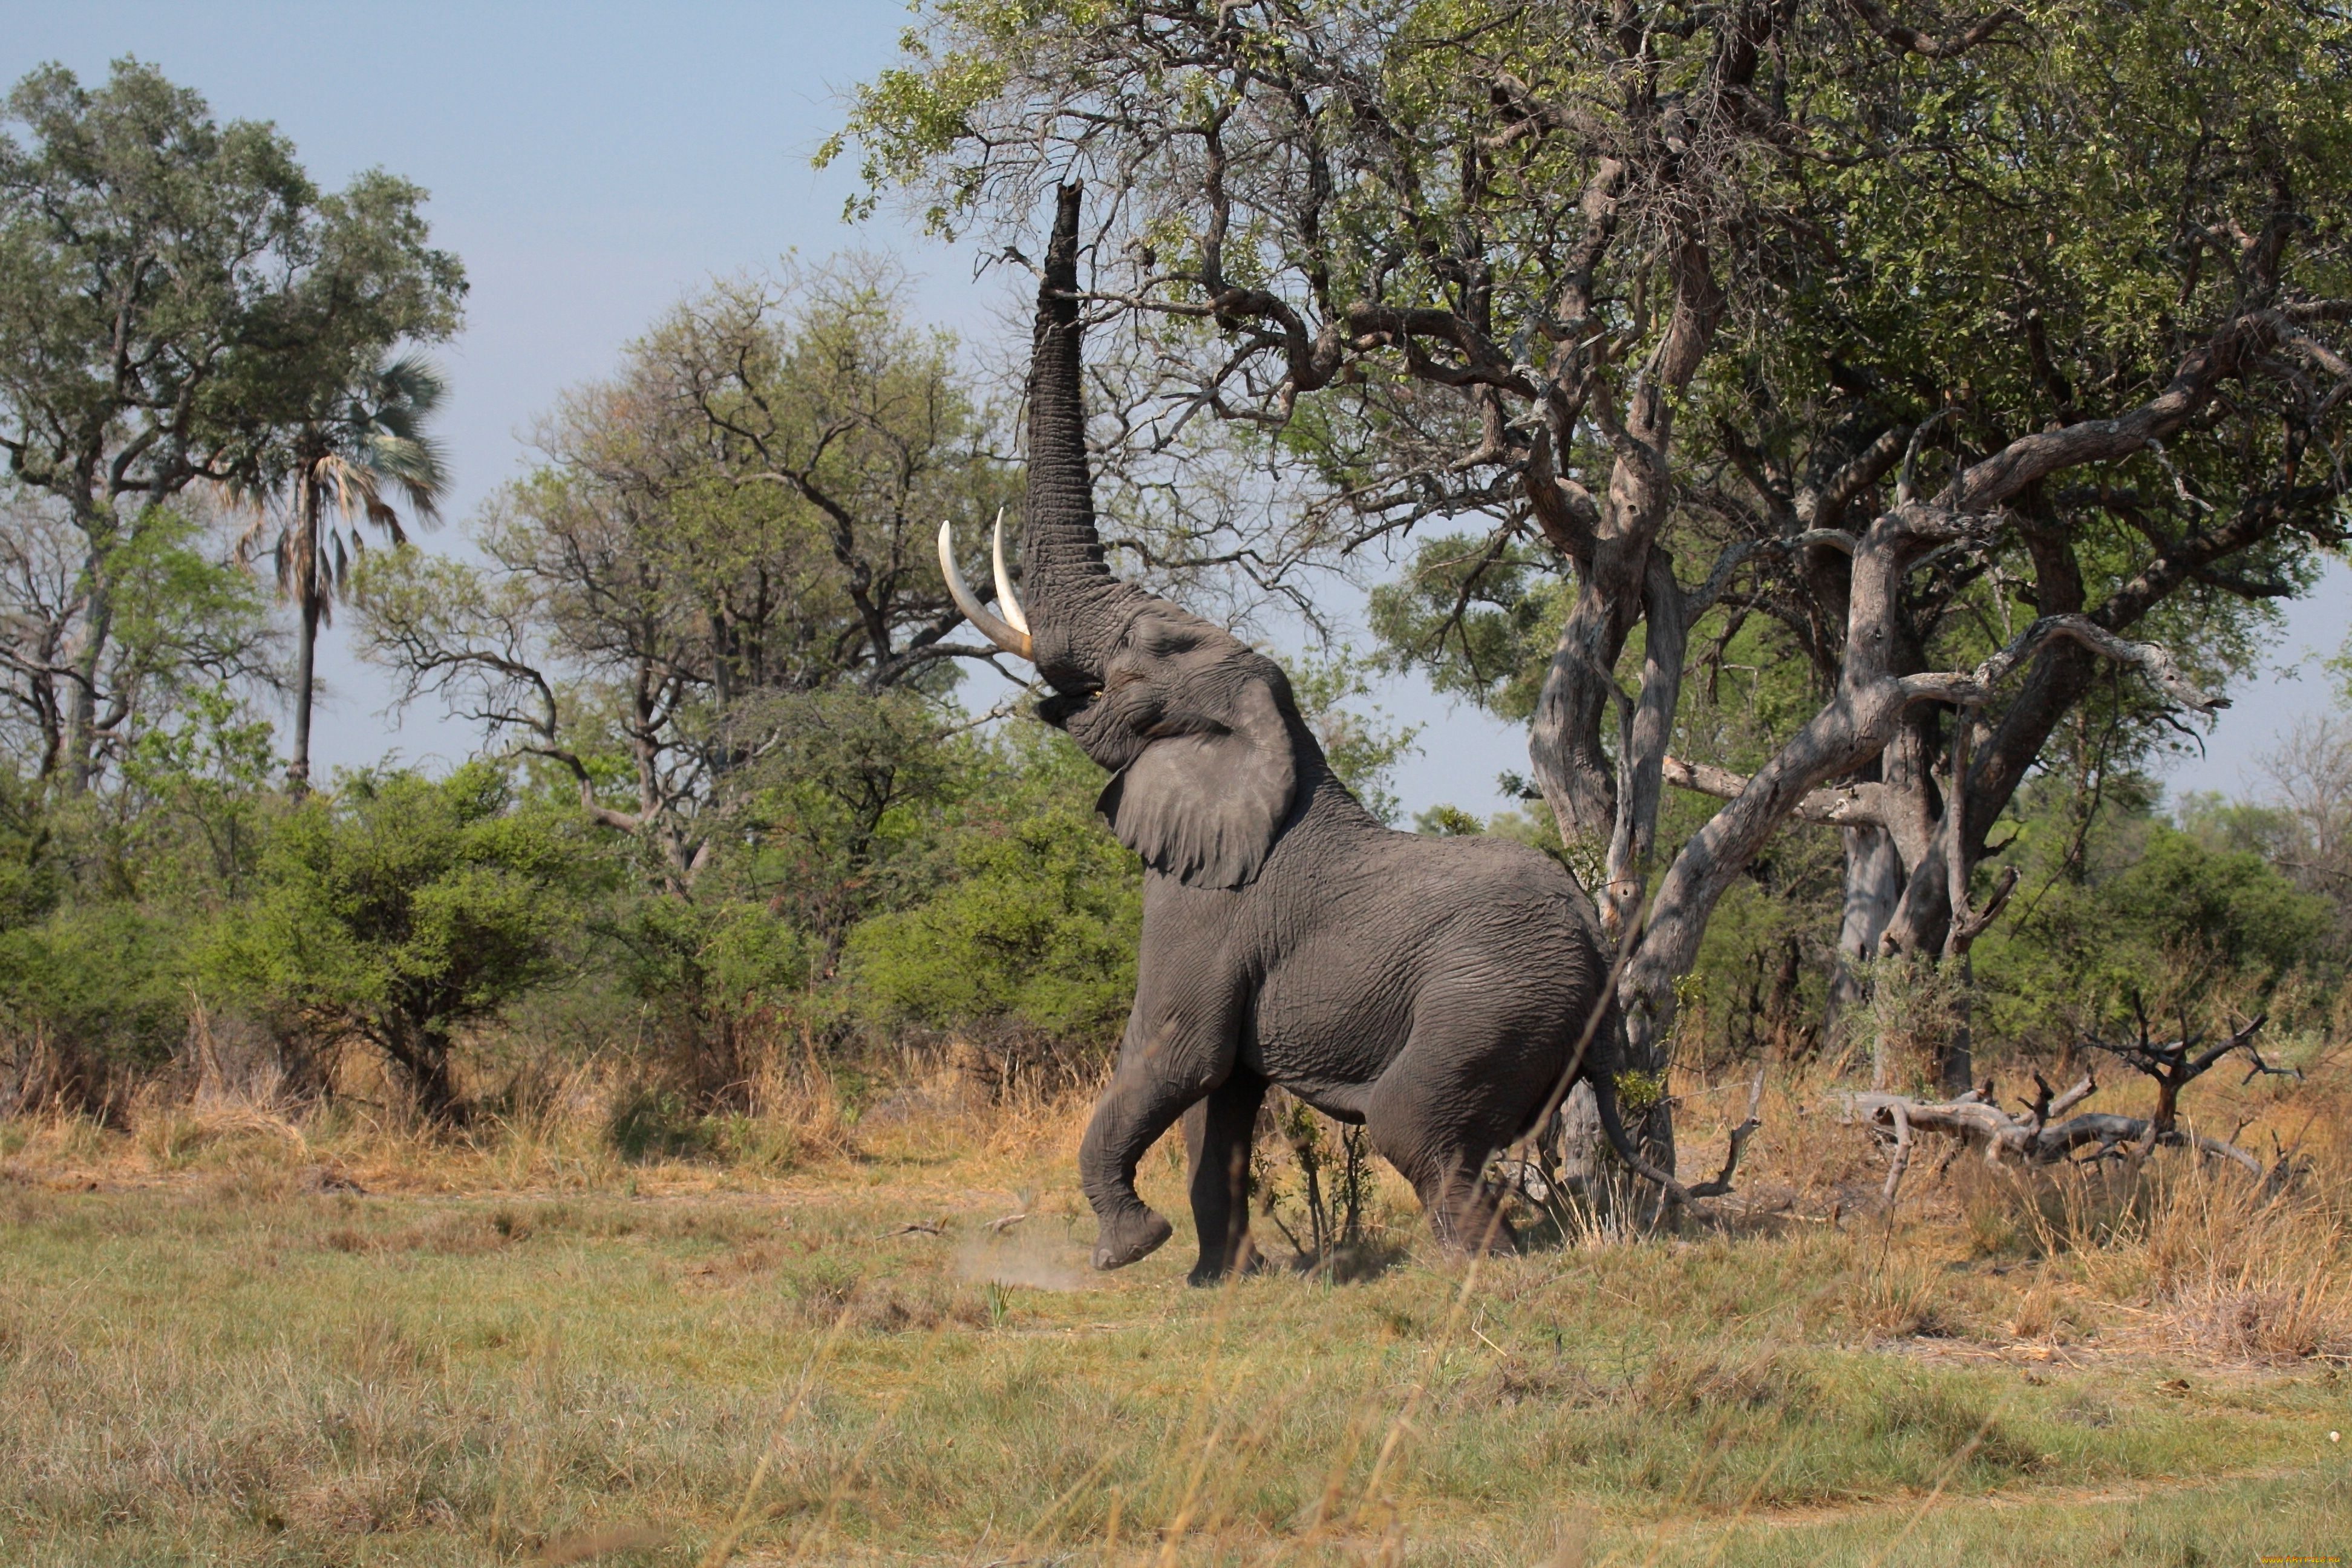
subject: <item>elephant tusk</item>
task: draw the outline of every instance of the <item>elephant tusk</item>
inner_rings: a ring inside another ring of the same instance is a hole
[[[992,547],[992,564],[998,604],[1005,621],[1025,636],[1031,629],[1015,594],[1005,564],[1003,532],[1003,508],[1000,508],[995,520]]]
[[[939,552],[943,574],[955,605],[973,626],[1001,649],[1034,661],[1032,639],[1027,631],[1009,625],[981,605],[963,580],[954,561],[951,522],[943,521],[939,536]]]

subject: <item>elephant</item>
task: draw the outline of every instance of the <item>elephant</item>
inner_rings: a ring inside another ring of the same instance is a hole
[[[1110,774],[1097,810],[1146,866],[1137,992],[1114,1068],[1082,1142],[1078,1173],[1098,1226],[1093,1265],[1116,1269],[1151,1254],[1171,1233],[1134,1186],[1139,1160],[1181,1119],[1200,1249],[1193,1282],[1219,1279],[1247,1259],[1247,1173],[1257,1111],[1271,1084],[1340,1121],[1365,1126],[1374,1149],[1412,1184],[1439,1243],[1451,1250],[1508,1249],[1516,1243],[1480,1173],[1490,1153],[1530,1131],[1579,1077],[1591,1083],[1607,1137],[1629,1164],[1671,1186],[1627,1142],[1613,1090],[1623,1039],[1592,904],[1566,868],[1535,848],[1491,837],[1432,837],[1391,829],[1366,810],[1332,770],[1278,665],[1221,627],[1110,574],[1097,530],[1084,428],[1076,270],[1079,187],[1060,187],[1032,340],[1022,592],[1007,575],[1001,512],[994,542],[998,614],[982,605],[957,569],[950,524],[939,535],[942,568],[961,612],[997,646],[1031,662],[1051,690],[1036,709]]]

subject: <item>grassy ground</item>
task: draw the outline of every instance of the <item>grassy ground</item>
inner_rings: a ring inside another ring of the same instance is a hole
[[[1262,1274],[1211,1292],[1184,1287],[1188,1237],[1122,1275],[1088,1274],[1071,1162],[1082,1102],[960,1115],[903,1106],[845,1135],[824,1116],[716,1130],[697,1159],[618,1156],[610,1131],[542,1118],[456,1144],[216,1104],[148,1113],[130,1136],[63,1121],[0,1126],[0,1561],[13,1564],[940,1562],[1591,1563],[2200,1563],[2352,1553],[2351,1376],[2345,1170],[2333,1142],[2292,1192],[2267,1198],[2233,1172],[2166,1163],[2129,1175],[2028,1182],[1958,1167],[1891,1219],[1871,1209],[1872,1152],[1821,1110],[1776,1095],[1742,1200],[1722,1222],[1644,1237],[1588,1222],[1538,1251],[1474,1268],[1431,1254],[1399,1189],[1378,1189],[1363,1279]],[[2327,1076],[2244,1090],[2264,1126],[2342,1121],[2346,1086]],[[1181,1172],[1156,1152],[1146,1194],[1180,1216]]]

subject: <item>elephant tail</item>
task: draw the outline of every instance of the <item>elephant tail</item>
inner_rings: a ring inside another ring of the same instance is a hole
[[[1629,1137],[1621,1118],[1614,1084],[1609,1073],[1595,1071],[1589,1076],[1597,1111],[1605,1136],[1622,1161],[1638,1175],[1662,1188],[1669,1201],[1687,1205],[1695,1203],[1695,1195],[1674,1177],[1645,1159]]]

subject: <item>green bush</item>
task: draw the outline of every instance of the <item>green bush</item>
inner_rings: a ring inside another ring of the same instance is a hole
[[[326,1040],[362,1039],[382,1051],[431,1113],[446,1115],[457,1107],[447,1063],[455,1034],[462,1026],[496,1016],[528,991],[558,978],[593,869],[572,819],[546,805],[517,805],[506,777],[488,765],[471,764],[437,782],[406,772],[347,776],[332,796],[311,798],[280,822],[262,857],[255,897],[221,921],[204,964],[215,993],[294,1014]]]
[[[707,872],[689,900],[649,887],[631,888],[597,912],[591,922],[594,932],[617,959],[607,971],[612,988],[604,1002],[628,1009],[629,1029],[638,1043],[656,1042],[671,1059],[671,1073],[709,1108],[710,1102],[739,1099],[755,1066],[746,1047],[772,1042],[775,1018],[807,1007],[813,953],[822,948],[810,935],[725,877]]]
[[[41,809],[38,792],[5,762],[0,762],[0,932],[45,918],[66,891],[63,875],[54,852],[54,835]]]
[[[2276,867],[2250,850],[2222,847],[2144,816],[2100,826],[2070,868],[2049,843],[2036,843],[2034,829],[2050,826],[2028,819],[2019,849],[2026,871],[2011,910],[1975,947],[1975,970],[1987,1039],[2032,1047],[2063,1047],[2085,1033],[2113,1028],[2137,1005],[2157,1020],[2188,1012],[2195,1027],[2218,1023],[2221,1009],[2259,1010],[2297,968],[2326,963],[2334,914],[2326,899],[2298,890]]]
[[[1100,776],[1061,736],[1043,738],[1016,731],[999,752],[997,787],[978,790],[944,832],[946,868],[935,892],[910,906],[868,919],[850,936],[844,972],[856,1014],[879,1028],[911,1023],[940,1029],[1027,1031],[1074,1046],[1102,1047],[1113,1041],[1133,993],[1141,902],[1139,865],[1092,814]]]
[[[184,1036],[189,995],[186,985],[184,927],[125,902],[95,902],[64,905],[39,921],[0,932],[0,1007],[17,1034],[39,1036],[70,1077],[77,1097],[93,1104],[108,1098],[107,1082],[121,1074],[151,1070],[167,1062]]]

